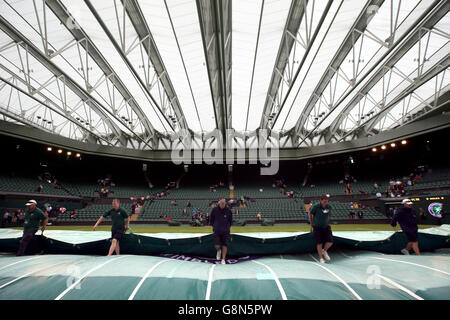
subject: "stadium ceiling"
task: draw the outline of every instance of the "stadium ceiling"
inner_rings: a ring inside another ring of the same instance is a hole
[[[140,151],[161,151],[180,147],[180,134],[189,133],[195,148],[249,148],[276,143],[269,138],[260,138],[261,128],[280,136],[279,145],[282,149],[314,147],[371,137],[400,128],[439,110],[449,102],[446,94],[450,87],[450,2],[443,0],[368,0],[155,0],[149,1],[127,0],[0,0],[0,119],[80,142]],[[217,139],[213,132],[220,132],[225,139]]]

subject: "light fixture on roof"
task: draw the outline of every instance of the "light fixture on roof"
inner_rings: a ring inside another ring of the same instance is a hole
[[[377,152],[377,148],[373,147],[375,148],[372,148],[372,152]]]
[[[58,151],[58,154],[62,154],[63,150],[62,149],[58,149],[57,153]]]
[[[48,152],[52,151],[52,147],[47,147],[47,151],[50,151]]]
[[[402,145],[406,145],[407,143],[407,141],[406,140],[402,140],[401,143]]]
[[[384,145],[382,145],[381,148],[383,150],[385,150],[387,147]]]
[[[67,151],[67,155],[69,156],[73,153],[71,151]]]
[[[389,145],[394,148],[395,146],[396,148],[396,142],[395,144],[394,142]]]
[[[76,155],[77,158],[80,158],[81,156],[80,152],[79,154],[78,152]]]

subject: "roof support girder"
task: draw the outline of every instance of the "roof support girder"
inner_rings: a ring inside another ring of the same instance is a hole
[[[117,42],[107,26],[100,16],[97,11],[89,0],[84,0],[85,3],[97,21],[100,25],[110,41],[124,62],[127,66],[129,70],[133,75],[136,80],[147,95],[151,100],[153,104],[158,110],[167,124],[168,124],[171,130],[175,130],[173,124],[167,117],[151,93],[149,89],[141,78],[138,73],[133,66],[126,55],[124,49]],[[145,41],[142,42],[145,43]]]
[[[286,67],[293,45],[296,40],[294,35],[298,33],[305,11],[304,8],[307,6],[308,0],[292,0],[291,5],[278,52],[267,95],[260,124],[260,128],[265,128],[267,125],[274,101],[272,97],[276,96],[280,86],[280,84],[283,79],[283,73]]]
[[[232,106],[231,99],[231,56],[232,43],[231,20],[231,0],[212,0],[196,0],[202,39],[207,67],[211,93],[216,121],[216,126],[222,133],[226,138],[225,130],[231,128],[231,110]],[[225,141],[226,145],[229,142]]]
[[[348,33],[334,56],[325,72],[318,83],[305,106],[305,107],[299,118],[295,127],[295,130],[299,130],[299,128],[303,128],[312,110],[329,83],[343,62],[346,57],[360,37],[370,21],[367,17],[367,13],[370,8],[375,6],[379,8],[383,4],[385,0],[369,0],[366,4]]]
[[[109,79],[128,103],[139,118],[145,129],[148,137],[152,136],[155,130],[148,118],[126,87],[92,41],[80,27],[74,28],[72,26],[72,19],[64,5],[58,0],[46,0],[46,4],[60,21],[80,44],[89,54],[103,72]]]
[[[330,125],[330,133],[329,138],[333,137],[334,133],[338,130],[341,124],[351,111],[359,102],[394,65],[402,58],[404,54],[408,52],[420,39],[419,35],[423,28],[430,28],[438,22],[442,17],[446,15],[450,8],[450,3],[445,1],[435,1],[425,13],[419,19],[420,23],[413,26],[414,30],[408,34],[405,34],[406,40],[402,42],[401,46],[395,51],[383,65],[379,66],[377,71],[354,96],[349,103],[345,106],[343,110]],[[364,80],[364,76],[360,81]],[[386,54],[390,53],[389,50]],[[331,140],[327,140],[328,143]]]
[[[114,116],[108,109],[104,107],[85,90],[81,87],[58,67],[42,52],[16,29],[2,16],[0,16],[0,29],[12,39],[18,43],[23,47],[38,61],[57,77],[63,76],[65,80],[66,85],[95,112],[96,112],[105,123],[111,130],[121,141],[122,145],[126,145],[125,137],[123,132],[110,118],[107,113],[114,117]]]
[[[141,10],[137,0],[121,0],[124,8],[137,34],[142,45],[150,59],[150,60],[161,83],[174,110],[180,125],[180,129],[188,129],[188,125],[185,118],[182,108],[179,102],[174,88],[170,79],[151,32],[144,16]]]

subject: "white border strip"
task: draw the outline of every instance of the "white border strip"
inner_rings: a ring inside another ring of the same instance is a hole
[[[450,273],[437,269],[419,264],[414,263],[405,261],[390,259],[386,258],[370,257],[371,258],[381,260],[391,261],[395,262],[408,264],[424,268],[428,269],[441,273],[445,274],[449,276],[450,276]]]
[[[0,270],[1,270],[16,264],[30,260],[38,259],[39,258],[43,257],[43,255],[35,257],[34,257],[18,261],[7,265],[0,268]]]
[[[314,263],[331,274],[343,284],[358,300],[363,300],[345,281],[333,272],[327,268],[321,265],[318,260],[314,258],[314,256],[310,254],[311,258],[318,263]]]
[[[272,274],[280,292],[283,300],[288,300],[284,290],[277,276],[273,270],[268,266],[260,262],[252,260],[252,262],[253,262],[260,265],[264,266]]]
[[[408,289],[404,287],[396,282],[388,278],[381,275],[377,274],[377,276],[394,286],[408,294],[418,300],[424,300],[423,298],[417,295]]]
[[[211,287],[213,275],[214,267],[215,269],[216,264],[212,265],[209,271],[209,274],[207,288],[205,300],[210,300]]]
[[[99,269],[105,265],[109,263],[120,259],[125,257],[127,256],[120,256],[120,257],[113,259],[111,259],[102,264],[91,269],[76,281],[59,295],[55,298],[55,300],[59,300],[76,286],[85,278],[91,273]]]
[[[0,286],[0,290],[1,289],[21,279],[28,276],[29,275],[36,272],[41,271],[39,270],[34,270],[32,271],[27,273],[6,283]],[[45,267],[44,269],[46,269]]]
[[[170,259],[166,259],[168,260],[164,260],[160,261],[150,268],[141,280],[133,291],[128,300],[133,300],[136,294],[146,279],[160,264],[170,261],[173,261]]]

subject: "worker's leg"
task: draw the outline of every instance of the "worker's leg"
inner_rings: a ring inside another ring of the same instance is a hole
[[[324,250],[327,251],[333,244],[333,240],[332,231],[330,226],[329,226],[325,229],[324,242],[325,240],[325,245]]]
[[[225,260],[227,252],[227,246],[223,245],[222,248],[222,260]]]
[[[117,239],[112,239],[111,245],[110,248],[108,255],[109,256],[111,256],[114,251],[115,251],[117,244]]]
[[[413,242],[408,242],[405,249],[408,251],[410,251],[410,250],[413,246]]]
[[[320,259],[321,259],[323,258],[322,253],[322,248],[323,248],[322,244],[317,244],[317,251]]]
[[[412,243],[412,247],[414,251],[416,254],[416,255],[420,256],[420,252],[418,244],[418,241]]]
[[[17,253],[17,256],[23,256],[27,247],[31,241],[35,233],[36,232],[28,231],[28,232],[24,232],[23,235],[22,240],[21,238],[19,249]]]
[[[116,255],[119,255],[120,253],[120,241],[117,241],[115,251]]]

